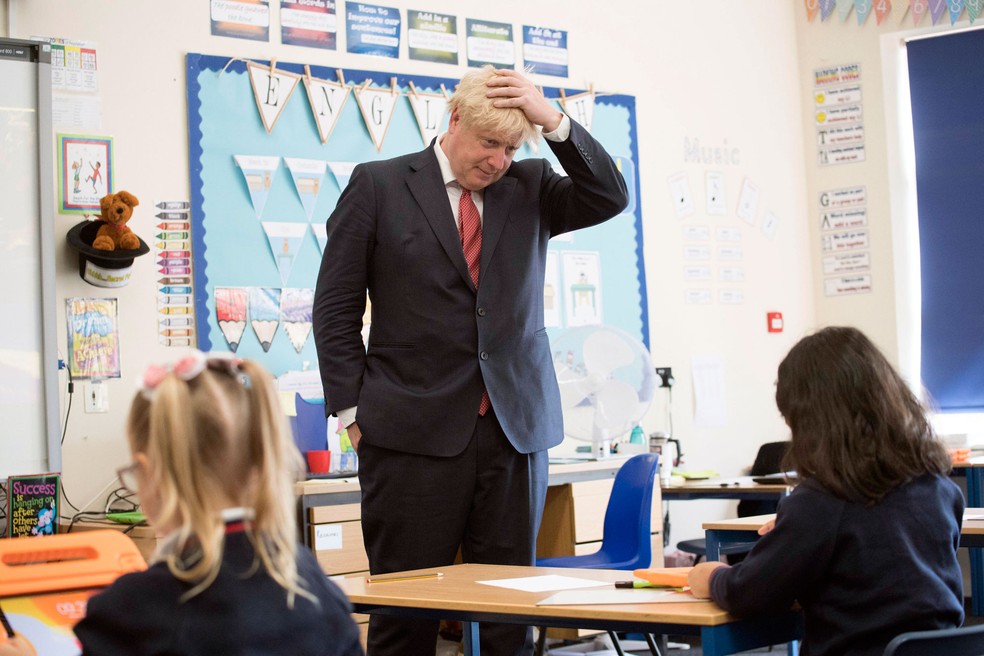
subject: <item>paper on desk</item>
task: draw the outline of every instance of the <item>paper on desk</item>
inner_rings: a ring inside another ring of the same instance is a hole
[[[570,590],[584,588],[604,586],[611,586],[612,582],[608,582],[558,575],[537,576],[483,581],[476,581],[481,584],[530,592],[542,592],[558,590]]]
[[[552,605],[588,605],[611,604],[664,603],[696,602],[705,600],[698,599],[688,592],[682,592],[637,588],[633,589],[577,590],[560,592],[538,602],[537,606]]]
[[[963,520],[965,521],[984,520],[984,514],[978,513],[964,513]]]

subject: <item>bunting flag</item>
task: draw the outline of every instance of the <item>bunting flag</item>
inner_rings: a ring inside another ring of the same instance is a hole
[[[279,325],[281,293],[280,289],[273,288],[251,287],[249,291],[249,314],[251,326],[264,351],[268,352]]]
[[[327,164],[335,179],[340,190],[343,191],[347,185],[349,179],[357,163],[355,162],[335,162],[329,161]]]
[[[291,174],[297,192],[307,215],[308,221],[311,221],[313,213],[322,184],[326,169],[326,162],[322,160],[301,159],[284,157],[284,161]]]
[[[243,173],[257,218],[261,218],[262,212],[277,172],[280,160],[279,156],[258,156],[234,155],[234,159]]]
[[[363,86],[353,89],[363,117],[371,137],[378,151],[381,151],[397,100],[401,95],[396,84],[396,78],[392,78],[390,88],[376,88],[370,87],[371,81],[367,79]]]
[[[326,143],[335,126],[351,90],[345,83],[341,69],[337,70],[338,83],[312,77],[309,66],[305,66],[306,75],[303,79],[314,118],[317,125],[322,143]]]
[[[263,228],[267,235],[273,256],[279,271],[282,284],[286,287],[296,254],[299,250],[307,230],[308,223],[262,222]]]
[[[236,352],[245,329],[248,309],[248,297],[247,290],[242,288],[231,288],[215,287],[214,291],[216,311],[216,318],[220,329],[231,351]]]
[[[833,11],[835,7],[835,0],[819,0],[820,7],[821,21],[822,22],[826,21],[829,17]]]
[[[960,16],[963,12],[964,6],[964,0],[947,0],[946,4],[950,17],[951,25],[953,25],[959,20]]]
[[[560,90],[560,104],[566,114],[582,126],[590,133],[591,131],[595,101],[595,93],[591,84],[588,91],[571,96],[566,96],[562,87]]]
[[[984,0],[965,0],[965,5],[971,24],[973,24],[979,16],[984,5]]]
[[[269,66],[264,66],[250,62],[246,63],[254,95],[262,120],[267,132],[271,132],[283,109],[286,105],[301,76],[296,74],[276,69],[276,61],[272,60]]]
[[[324,252],[327,241],[326,225],[322,223],[312,223],[311,228],[319,247],[319,252],[323,254]]]
[[[442,94],[419,92],[411,80],[409,83],[410,91],[407,95],[414,113],[424,144],[429,145],[438,135],[442,129],[448,106],[448,95],[443,83],[441,85]]]
[[[858,25],[862,25],[869,15],[873,8],[873,0],[854,0],[854,4]]]
[[[875,3],[874,11],[875,11],[877,25],[881,25],[885,18],[892,13],[893,9],[891,0],[882,0]]]
[[[835,3],[840,21],[845,22],[851,10],[853,9],[855,0],[835,0]]]
[[[807,14],[807,18],[808,22],[812,22],[815,18],[820,8],[819,0],[804,0],[805,5]]]
[[[312,328],[314,289],[284,288],[281,298],[280,316],[289,339],[296,352],[301,352],[307,340]]]
[[[936,25],[947,6],[947,0],[931,0],[929,4],[930,12],[932,20],[932,24]]]
[[[909,0],[910,7],[913,15],[913,21],[914,25],[918,26],[928,12],[929,8],[929,0]]]

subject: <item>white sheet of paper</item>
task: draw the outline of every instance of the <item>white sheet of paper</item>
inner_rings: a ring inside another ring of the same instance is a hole
[[[665,603],[674,603],[704,601],[694,597],[688,592],[683,592],[649,589],[607,589],[602,590],[568,591],[560,592],[538,602],[537,606],[552,605],[587,605],[610,604]]]
[[[725,364],[722,357],[714,355],[692,357],[692,377],[695,403],[694,424],[699,427],[724,427],[727,423],[727,416]]]
[[[593,587],[608,586],[614,585],[608,582],[557,575],[546,575],[542,576],[524,577],[508,579],[476,581],[481,584],[530,592],[541,592],[559,590],[570,590]]]
[[[967,521],[984,520],[984,514],[976,513],[972,514],[968,513],[965,513],[962,520]]]

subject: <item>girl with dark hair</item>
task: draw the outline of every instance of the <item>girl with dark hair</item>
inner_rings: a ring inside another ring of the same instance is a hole
[[[906,631],[959,627],[964,618],[962,580],[957,554],[964,503],[960,489],[947,477],[951,467],[949,454],[934,433],[922,405],[880,351],[857,328],[828,327],[798,342],[779,365],[776,403],[793,436],[784,469],[795,469],[801,482],[779,506],[775,522],[759,531],[764,534],[744,561],[731,567],[717,562],[701,563],[689,573],[693,595],[711,598],[727,611],[743,616],[784,610],[799,602],[806,619],[803,655],[880,655],[891,638]]]

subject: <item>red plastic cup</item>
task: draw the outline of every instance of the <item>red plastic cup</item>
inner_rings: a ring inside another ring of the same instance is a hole
[[[330,469],[330,460],[331,452],[328,450],[312,450],[306,452],[306,456],[309,472],[314,474],[321,473],[327,473]]]

